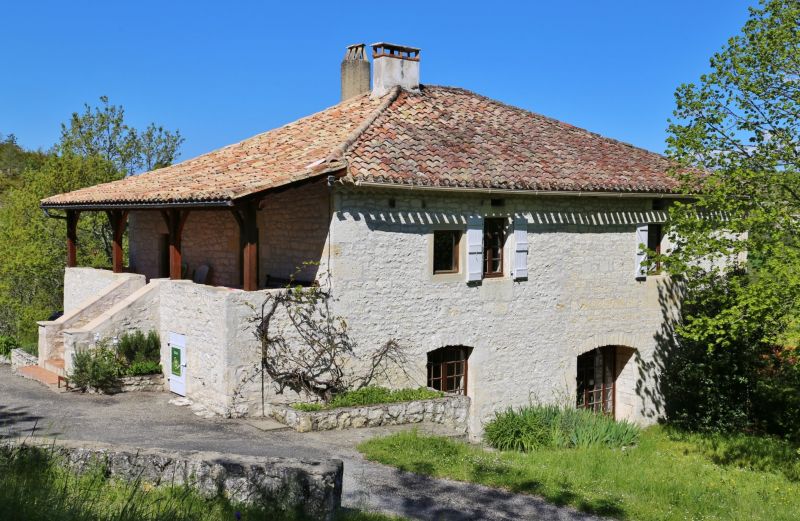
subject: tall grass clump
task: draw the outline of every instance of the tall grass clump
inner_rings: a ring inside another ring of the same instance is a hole
[[[485,426],[484,438],[490,446],[502,450],[510,450],[528,452],[547,447],[558,448],[581,448],[598,446],[613,447],[623,447],[633,445],[639,440],[640,428],[626,421],[616,421],[609,417],[585,410],[549,405],[532,405],[523,408],[507,410],[496,414],[494,419]]]

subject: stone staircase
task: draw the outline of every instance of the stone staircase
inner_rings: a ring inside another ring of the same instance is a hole
[[[57,320],[39,322],[39,365],[19,368],[16,373],[24,377],[35,380],[54,389],[66,389],[67,385],[65,362],[65,347],[64,338],[65,332],[82,327],[98,318],[110,308],[119,302],[124,300],[146,284],[143,276],[131,274],[123,274],[96,294],[91,296],[68,311]]]

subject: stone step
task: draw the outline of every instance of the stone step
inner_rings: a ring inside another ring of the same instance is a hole
[[[22,377],[34,380],[47,386],[55,390],[66,390],[66,381],[57,374],[42,367],[33,365],[19,368],[16,373]]]
[[[60,376],[66,377],[65,366],[63,358],[51,358],[44,361],[43,368]]]

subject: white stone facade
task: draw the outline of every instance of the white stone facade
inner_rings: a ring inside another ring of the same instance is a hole
[[[676,312],[667,277],[659,275],[636,280],[636,224],[663,221],[663,212],[653,211],[651,198],[617,198],[463,194],[454,192],[337,187],[331,201],[325,184],[315,184],[266,197],[259,212],[260,274],[286,278],[303,261],[313,261],[329,272],[336,301],[334,311],[347,319],[351,335],[363,354],[394,338],[411,354],[408,375],[383,383],[397,387],[426,385],[426,353],[443,346],[470,346],[467,396],[471,397],[470,432],[476,437],[496,411],[533,402],[575,403],[577,356],[602,345],[625,346],[617,360],[617,417],[643,423],[653,422],[660,414],[660,398],[656,387],[658,342],[666,316]],[[140,325],[158,329],[162,339],[162,366],[170,368],[166,340],[171,332],[186,335],[187,397],[220,415],[260,413],[261,378],[253,378],[260,354],[251,319],[270,290],[252,292],[162,279],[148,284],[149,304],[119,303],[107,318],[84,331],[83,342],[96,332],[117,335],[137,321],[125,313],[141,314]],[[514,280],[509,276],[512,240],[506,241],[504,277],[467,284],[465,271],[466,245],[462,239],[460,273],[434,276],[431,269],[432,233],[439,228],[465,230],[470,216],[527,220],[528,279]],[[238,278],[238,229],[233,218],[223,211],[196,211],[195,228],[190,215],[184,237],[184,258],[213,264],[215,285]],[[131,266],[151,278],[158,275],[158,234],[166,232],[158,211],[131,212]],[[295,396],[276,396],[266,381],[266,401],[294,402]],[[213,239],[200,233],[214,227],[223,236]]]

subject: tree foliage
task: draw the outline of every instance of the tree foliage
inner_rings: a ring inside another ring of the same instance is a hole
[[[687,296],[678,330],[678,381],[688,393],[683,403],[692,410],[673,411],[673,418],[692,414],[696,424],[712,425],[770,423],[767,419],[759,418],[753,401],[757,395],[762,405],[767,399],[756,392],[766,381],[769,365],[789,358],[774,357],[772,353],[797,346],[797,319],[800,315],[800,133],[800,4],[795,0],[762,0],[742,29],[710,61],[710,71],[696,84],[681,85],[676,92],[676,108],[669,126],[668,154],[682,166],[679,177],[692,200],[674,205],[670,211],[670,237],[675,247],[665,260],[667,268],[684,281]],[[788,388],[800,393],[792,367],[784,366],[779,372]],[[771,410],[777,414],[791,405],[785,400]]]
[[[47,154],[32,153],[25,162],[15,161],[23,169],[17,175],[19,180],[4,194],[0,215],[0,334],[10,334],[29,342],[34,341],[37,333],[36,321],[45,319],[62,308],[63,272],[65,261],[66,227],[62,219],[48,218],[39,207],[40,200],[53,195],[119,179],[141,168],[164,166],[173,160],[183,139],[178,132],[171,132],[153,124],[140,132],[125,123],[123,108],[108,103],[108,98],[102,97],[100,107],[86,107],[82,114],[74,113],[68,123],[62,125],[61,141]],[[78,265],[108,267],[111,261],[111,230],[106,216],[97,212],[83,212],[78,223]],[[17,147],[15,140],[6,137],[6,143]]]

